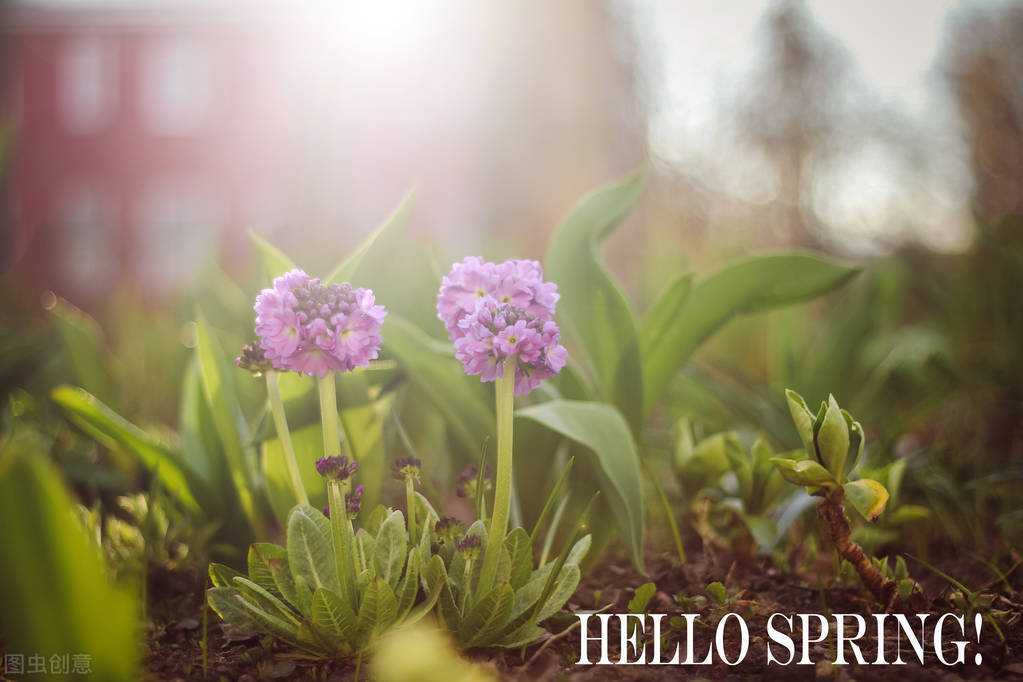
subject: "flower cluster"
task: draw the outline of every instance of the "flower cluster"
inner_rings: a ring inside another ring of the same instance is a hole
[[[460,539],[464,531],[465,525],[460,521],[452,517],[444,517],[436,522],[435,527],[435,531],[442,542],[454,543]]]
[[[266,357],[263,349],[257,341],[243,347],[241,355],[236,358],[235,362],[238,367],[249,371],[258,376],[273,368],[272,364]]]
[[[459,474],[456,490],[456,496],[469,499],[475,499],[477,495],[477,484],[479,471],[477,465],[471,465]],[[484,492],[489,492],[492,488],[490,465],[486,462],[484,473]]]
[[[421,467],[421,460],[411,456],[397,459],[392,465],[391,470],[392,477],[403,480],[418,480]]]
[[[353,519],[358,516],[360,509],[360,505],[363,492],[363,485],[358,485],[354,490],[345,494],[344,496],[347,514],[349,518]],[[325,517],[331,518],[331,514],[329,505],[323,507],[322,512]]]
[[[364,367],[377,357],[382,339],[380,331],[386,312],[382,305],[376,305],[372,291],[365,289],[353,289],[349,283],[326,285],[296,268],[275,279],[272,287],[262,291],[256,299],[256,333],[266,358],[279,370],[300,372],[312,376],[325,377],[329,371],[349,371],[357,367]]]
[[[515,394],[524,395],[536,388],[543,379],[554,376],[565,366],[567,352],[560,344],[560,330],[552,319],[559,296],[556,284],[543,281],[542,267],[536,261],[512,259],[500,264],[485,262],[480,257],[469,257],[455,265],[443,281],[437,300],[437,311],[455,345],[456,355],[468,375],[480,375],[482,381],[491,381],[503,376],[505,358],[514,356],[516,360]]]
[[[477,558],[480,552],[482,545],[482,541],[480,536],[475,534],[467,534],[460,540],[456,541],[455,546],[456,550],[460,552],[465,559],[472,560]]]
[[[319,474],[327,479],[342,481],[347,479],[355,473],[358,469],[358,462],[350,459],[344,455],[320,458],[316,463],[316,468]]]

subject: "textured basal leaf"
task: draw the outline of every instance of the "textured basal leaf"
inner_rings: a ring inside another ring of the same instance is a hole
[[[516,411],[516,416],[533,420],[585,447],[601,476],[604,498],[613,513],[621,539],[634,565],[642,571],[645,524],[638,452],[631,433],[623,417],[614,407],[603,403],[555,400]]]
[[[446,575],[443,563],[439,556],[434,556],[430,561],[425,570],[420,572],[427,576],[427,581],[430,586],[426,591],[426,598],[411,610],[404,619],[404,624],[413,624],[432,611],[446,585]]]
[[[574,565],[579,567],[591,547],[592,539],[591,535],[587,534],[575,542],[566,559],[565,565]]]
[[[289,519],[287,534],[287,546],[288,562],[296,581],[300,576],[312,591],[322,588],[339,591],[336,563],[330,537],[329,523],[321,513],[311,507],[299,505],[295,507]],[[326,521],[326,528],[317,520],[316,515]]]
[[[211,563],[209,567],[209,576],[214,587],[233,587],[233,578],[237,576],[243,576],[243,574],[225,565],[216,563]]]
[[[239,602],[240,592],[236,587],[217,586],[207,590],[207,599],[210,606],[225,622],[241,630],[254,633],[262,631],[262,627]]]
[[[401,620],[409,613],[419,592],[419,575],[421,562],[419,550],[414,547],[409,553],[405,574],[397,590],[398,608],[397,620]]]
[[[72,422],[103,445],[134,455],[147,468],[152,470],[159,478],[164,489],[190,511],[197,512],[210,497],[207,487],[196,472],[178,455],[159,444],[147,434],[123,418],[85,390],[68,386],[59,386],[51,392],[52,399],[65,411]]]
[[[495,575],[495,583],[509,582],[511,571],[511,557],[506,548],[502,548]]]
[[[550,562],[535,570],[527,583],[515,591],[511,617],[513,621],[521,616],[528,616],[542,594],[548,578],[554,567],[554,562]]]
[[[267,565],[274,585],[278,594],[299,612],[304,614],[308,613],[309,602],[301,599],[293,576],[288,563],[285,550],[285,555],[281,557],[267,560]]]
[[[674,287],[664,295],[682,299],[669,307],[673,310],[673,324],[667,327],[660,325],[658,334],[650,333],[642,336],[647,343],[642,348],[643,368],[644,409],[649,412],[665,388],[696,349],[727,322],[738,315],[756,313],[814,297],[840,286],[859,271],[807,253],[781,253],[755,256],[727,266],[700,280],[682,297]],[[656,320],[664,319],[662,308],[670,306],[658,300],[651,309],[659,313]]]
[[[299,636],[297,625],[273,613],[262,606],[254,602],[239,592],[234,598],[247,615],[258,624],[258,630],[268,633],[285,642],[301,648],[309,649],[310,643]]]
[[[555,589],[542,607],[536,619],[536,623],[542,623],[561,609],[571,597],[580,582],[581,573],[577,565],[570,565],[566,563],[563,567],[555,583]]]
[[[452,633],[457,633],[461,619],[461,612],[455,600],[454,595],[449,582],[444,582],[440,590],[438,601],[438,614],[445,628]]]
[[[845,483],[843,489],[847,498],[862,516],[870,522],[876,521],[883,511],[889,498],[889,493],[883,485],[870,479],[860,479]]]
[[[360,648],[367,646],[382,632],[392,625],[396,621],[398,608],[397,601],[389,585],[383,579],[374,577],[363,594],[358,616],[358,625]]]
[[[528,533],[522,527],[517,527],[506,536],[504,544],[510,555],[510,573],[508,581],[515,590],[521,587],[528,581],[532,571],[533,557]]]
[[[630,212],[641,193],[644,182],[643,173],[636,173],[616,183],[599,188],[582,199],[556,229],[550,243],[546,259],[546,278],[557,283],[560,296],[557,316],[570,351],[580,350],[572,356],[576,369],[582,369],[599,398],[617,406],[636,433],[642,418],[643,375],[636,326],[630,306],[599,260],[600,245]]]
[[[249,547],[248,558],[248,565],[249,579],[278,597],[283,596],[276,584],[269,563],[271,559],[286,559],[287,553],[285,549],[271,543],[254,543]]]
[[[514,596],[514,591],[508,583],[499,583],[473,605],[465,616],[458,630],[458,639],[469,647],[482,645],[485,641],[499,633],[501,629],[510,619]]]
[[[304,614],[311,614],[311,606],[313,591],[306,580],[300,576],[297,576],[292,573],[292,577],[294,581],[297,604],[300,612]]]
[[[535,642],[548,632],[543,628],[531,623],[525,623],[520,627],[508,634],[502,636],[500,640],[492,643],[491,646],[509,649],[514,649],[529,645]]]
[[[356,639],[358,628],[358,620],[356,615],[349,605],[336,593],[330,590],[322,588],[313,593],[311,608],[312,622],[333,636],[350,643]]]
[[[770,459],[778,468],[782,476],[788,481],[797,485],[812,487],[833,487],[838,485],[830,473],[815,460],[793,460],[782,457],[777,457]]]
[[[293,622],[298,621],[295,612],[279,598],[258,584],[244,577],[236,577],[233,581],[248,601],[258,604],[269,612]]]
[[[375,538],[364,529],[360,528],[356,535],[356,544],[359,555],[359,565],[360,569],[371,569],[375,570],[374,560],[376,543]]]
[[[392,587],[397,584],[406,558],[407,548],[407,539],[404,516],[400,511],[396,510],[389,515],[382,525],[376,539],[374,554],[374,564],[376,568],[376,575],[383,579]]]

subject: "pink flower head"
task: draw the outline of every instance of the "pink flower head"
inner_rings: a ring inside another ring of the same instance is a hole
[[[349,371],[357,367],[365,367],[378,356],[381,340],[380,330],[386,311],[382,305],[376,305],[372,291],[365,289],[353,289],[349,283],[325,285],[300,270],[295,269],[275,279],[272,287],[262,291],[256,298],[256,333],[266,358],[279,370],[292,371],[323,377],[330,371]]]
[[[463,335],[463,331],[459,324],[462,319],[475,311],[478,301],[489,295],[500,303],[510,304],[532,316],[548,318],[553,316],[559,297],[556,284],[543,281],[542,267],[537,261],[510,259],[500,264],[495,264],[473,256],[453,265],[451,272],[444,278],[437,299],[438,316],[443,321],[452,341]]]
[[[480,375],[482,381],[492,381],[503,375],[505,358],[516,357],[515,395],[526,395],[541,384],[542,380],[556,375],[566,364],[567,351],[560,344],[560,334],[557,324],[548,317],[532,315],[511,303],[501,303],[490,295],[479,301],[474,312],[461,318],[458,325],[461,335],[454,339],[455,357],[462,362],[466,373],[470,375]]]

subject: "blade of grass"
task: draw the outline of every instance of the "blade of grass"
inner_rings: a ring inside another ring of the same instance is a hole
[[[552,489],[536,522],[532,531],[529,536],[530,545],[531,547],[539,530],[542,526],[553,505],[555,500],[572,468],[575,458],[571,457],[564,468],[559,478]]]
[[[686,557],[679,529],[670,504],[662,485],[656,476],[652,475],[644,462],[643,467],[646,471],[649,479],[653,484],[663,507],[671,530],[676,547],[679,559],[681,564],[686,563]]]

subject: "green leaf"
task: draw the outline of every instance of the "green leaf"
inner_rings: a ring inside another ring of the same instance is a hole
[[[208,570],[211,582],[214,587],[233,587],[233,577],[243,577],[243,574],[225,565],[217,563],[211,563]]]
[[[728,600],[728,592],[724,585],[719,581],[714,581],[707,585],[706,590],[707,594],[713,598],[718,605],[724,605]]]
[[[297,505],[289,518],[287,533],[287,548],[288,562],[297,583],[299,578],[303,579],[312,591],[323,588],[338,592],[339,588],[335,558],[332,545],[329,522],[322,513],[309,506]]]
[[[795,484],[810,487],[834,487],[838,485],[828,470],[816,461],[811,459],[797,461],[783,457],[774,457],[770,461],[775,464],[783,477],[788,481]]]
[[[541,608],[536,619],[536,623],[542,623],[563,608],[577,588],[581,578],[581,572],[577,565],[565,563],[558,576],[553,590]]]
[[[398,611],[397,620],[403,619],[411,610],[419,591],[419,575],[421,563],[421,554],[417,548],[413,548],[409,553],[404,577],[396,594],[398,602]]]
[[[497,433],[491,399],[482,385],[475,377],[466,376],[460,362],[454,359],[454,351],[450,343],[437,341],[427,335],[414,325],[392,313],[388,316],[383,332],[383,346],[386,351],[397,358],[402,368],[430,399],[431,404],[444,414],[450,427],[467,451],[476,453],[487,439]]]
[[[311,594],[308,590],[308,586],[303,583],[305,589],[301,589],[295,580],[290,568],[285,551],[285,556],[268,559],[267,565],[277,593],[300,613],[308,614],[311,606]]]
[[[108,360],[111,356],[106,350],[102,331],[99,325],[93,318],[62,298],[57,298],[56,302],[51,310],[57,331],[61,340],[65,355],[79,385],[103,401],[110,402],[114,399],[113,385]]]
[[[785,393],[788,406],[794,423],[802,441],[808,457],[815,457],[813,425],[815,420],[815,415],[811,412],[802,396],[791,389],[786,389]]]
[[[514,591],[508,583],[501,583],[492,588],[489,592],[476,602],[465,616],[458,629],[458,639],[468,647],[484,645],[489,639],[500,633],[501,628],[507,623],[510,618],[514,597]]]
[[[99,550],[75,515],[75,503],[49,458],[47,446],[33,433],[22,431],[13,436],[6,434],[0,449],[0,542],[4,556],[0,563],[0,629],[4,634],[4,650],[8,653],[89,653],[93,678],[108,680],[136,680],[141,673],[138,669],[139,615],[137,585],[112,586]]]
[[[631,431],[620,413],[610,405],[593,402],[556,400],[518,410],[515,416],[535,421],[585,447],[592,456],[602,479],[602,489],[608,492],[606,497],[616,520],[620,536],[634,565],[642,571],[645,527],[638,455]]]
[[[523,528],[517,527],[510,532],[505,538],[504,545],[508,551],[511,561],[509,582],[514,589],[518,589],[528,581],[532,571],[533,560],[532,547],[529,540],[529,536]]]
[[[347,643],[353,643],[357,635],[358,619],[355,613],[347,603],[334,591],[320,587],[313,594],[311,606],[311,613],[313,623],[333,635],[342,639]]]
[[[283,596],[278,589],[271,570],[270,561],[275,560],[286,559],[287,553],[285,549],[272,543],[258,542],[250,545],[248,556],[248,563],[249,579],[263,588],[279,597]]]
[[[363,595],[358,614],[358,627],[360,648],[368,646],[377,635],[393,624],[397,616],[397,601],[389,585],[381,578],[373,577]]]
[[[651,363],[664,363],[672,361],[671,354],[666,351],[662,342],[672,331],[692,289],[693,273],[683,273],[676,278],[651,306],[639,330],[640,347],[645,373]],[[668,370],[673,371],[678,368],[673,367]]]
[[[232,580],[249,602],[259,605],[268,612],[289,621],[292,626],[297,626],[298,622],[294,612],[278,597],[262,586],[242,576],[238,576]]]
[[[257,536],[265,536],[262,509],[257,499],[257,456],[250,444],[251,440],[247,425],[237,398],[234,382],[223,350],[211,330],[204,316],[200,312],[197,322],[197,353],[199,360],[203,391],[212,415],[229,468],[230,474],[243,510]]]
[[[420,571],[425,578],[425,584],[429,586],[427,590],[426,598],[422,601],[405,616],[404,621],[405,625],[413,624],[432,611],[438,601],[443,589],[447,587],[447,581],[443,561],[440,557],[435,555],[431,559],[425,571]]]
[[[389,514],[382,525],[376,538],[374,554],[374,565],[376,569],[376,575],[386,581],[389,586],[395,586],[400,578],[407,554],[407,539],[404,516],[401,511],[395,510]]]
[[[651,582],[647,582],[637,588],[633,597],[628,603],[628,611],[631,613],[645,613],[647,607],[650,601],[656,592],[656,588],[655,584]]]
[[[815,434],[815,443],[820,460],[825,467],[839,483],[843,482],[844,470],[844,464],[848,453],[850,440],[848,425],[836,400],[833,395],[829,395],[828,406],[820,427]]]
[[[842,414],[846,422],[849,431],[850,445],[847,456],[843,464],[843,476],[853,471],[860,460],[863,452],[865,441],[865,435],[862,425],[853,419],[851,415],[846,411],[842,409]]]
[[[269,285],[274,279],[297,267],[292,260],[280,250],[265,239],[250,230],[249,235],[260,256],[265,277],[265,284]]]
[[[339,283],[345,281],[356,282],[360,264],[376,245],[383,246],[400,238],[405,228],[415,200],[415,191],[411,190],[405,196],[397,208],[340,263],[323,279],[325,283]]]
[[[857,273],[858,269],[846,266],[806,253],[779,253],[752,257],[727,266],[698,281],[678,304],[656,301],[650,310],[659,312],[662,307],[672,307],[674,323],[657,336],[644,334],[643,361],[644,410],[649,411],[668,384],[696,349],[727,322],[738,315],[755,313],[815,297],[841,285]],[[670,288],[664,295],[678,297],[678,292]]]
[[[224,586],[217,586],[207,590],[207,599],[210,606],[225,622],[239,629],[249,632],[256,633],[262,630],[260,625],[240,603],[242,598],[238,589],[234,587]]]
[[[643,375],[640,362],[639,342],[635,322],[628,302],[598,260],[599,245],[629,213],[639,197],[644,186],[644,175],[637,172],[616,183],[602,187],[583,198],[557,228],[551,240],[546,259],[547,278],[557,283],[560,296],[558,315],[568,346],[583,351],[573,355],[573,360],[587,376],[592,389],[601,400],[612,403],[620,409],[633,431],[637,433],[642,416]]]
[[[868,478],[844,483],[843,489],[847,498],[862,516],[870,522],[876,521],[883,511],[889,498],[888,490],[881,484]]]
[[[96,398],[82,389],[66,386],[58,386],[50,393],[54,402],[64,409],[73,423],[105,446],[127,452],[137,457],[143,466],[153,471],[160,479],[162,485],[173,497],[189,510],[196,512],[200,509],[200,500],[204,502],[211,497],[198,475],[177,455],[158,443],[147,434],[118,415]]]

